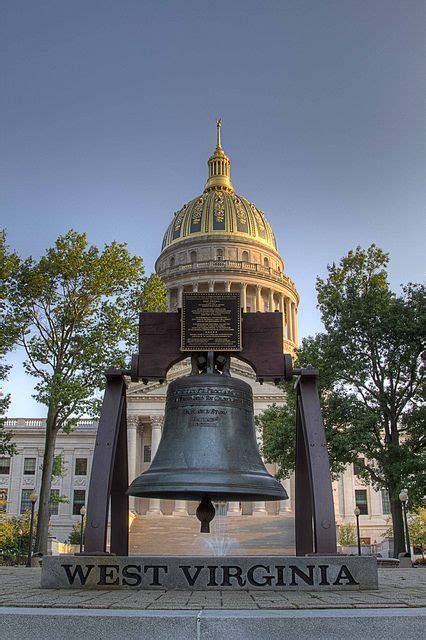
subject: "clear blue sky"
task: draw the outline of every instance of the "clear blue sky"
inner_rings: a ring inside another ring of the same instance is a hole
[[[2,130],[2,182],[0,208],[11,246],[23,255],[39,255],[70,227],[87,233],[91,242],[101,245],[114,239],[127,242],[131,251],[142,256],[149,272],[159,252],[162,235],[174,211],[201,192],[206,178],[206,161],[214,146],[214,117],[223,117],[222,141],[232,163],[232,179],[237,191],[255,202],[270,218],[288,274],[294,279],[301,295],[300,334],[307,335],[322,329],[315,299],[315,278],[350,249],[375,242],[391,254],[390,272],[392,285],[423,279],[426,143],[426,2],[422,0],[253,1],[179,2],[112,0],[60,2],[56,0],[0,2],[0,126]],[[14,369],[4,389],[13,393],[12,415],[44,415],[45,410],[30,400],[31,382],[23,376],[20,353],[13,355]]]

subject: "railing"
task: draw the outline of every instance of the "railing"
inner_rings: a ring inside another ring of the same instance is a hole
[[[165,273],[170,276],[191,271],[227,270],[236,270],[245,273],[265,275],[270,278],[277,280],[286,284],[292,288],[295,288],[294,282],[285,274],[272,268],[255,263],[251,263],[242,261],[224,260],[209,260],[207,261],[187,263],[159,269],[160,274]]]
[[[46,425],[46,419],[42,418],[8,418],[3,422],[6,429],[34,428],[40,429],[44,429]],[[99,421],[89,418],[80,418],[74,428],[80,429],[83,428],[97,427]]]

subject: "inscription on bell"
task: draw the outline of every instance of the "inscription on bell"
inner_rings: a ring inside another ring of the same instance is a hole
[[[241,327],[240,294],[236,292],[211,292],[207,293],[185,292],[183,296],[182,322],[181,329],[181,350],[193,352],[202,351],[238,351],[242,350],[241,339]]]
[[[190,416],[189,421],[190,427],[216,427],[224,424],[223,419],[230,413],[225,409],[186,409],[183,414]]]

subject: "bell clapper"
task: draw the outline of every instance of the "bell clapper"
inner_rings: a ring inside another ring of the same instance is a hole
[[[201,524],[200,533],[210,533],[210,523],[214,518],[216,512],[211,500],[208,496],[203,496],[199,505],[196,511],[196,516]]]

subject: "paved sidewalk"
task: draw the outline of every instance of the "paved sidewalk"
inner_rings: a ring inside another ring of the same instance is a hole
[[[203,609],[228,610],[268,610],[399,608],[426,607],[426,570],[422,568],[404,569],[379,569],[379,590],[335,592],[269,591],[189,591],[109,590],[43,590],[39,587],[41,570],[37,568],[13,567],[0,567],[0,607],[34,607],[102,609],[175,610],[199,610]]]

